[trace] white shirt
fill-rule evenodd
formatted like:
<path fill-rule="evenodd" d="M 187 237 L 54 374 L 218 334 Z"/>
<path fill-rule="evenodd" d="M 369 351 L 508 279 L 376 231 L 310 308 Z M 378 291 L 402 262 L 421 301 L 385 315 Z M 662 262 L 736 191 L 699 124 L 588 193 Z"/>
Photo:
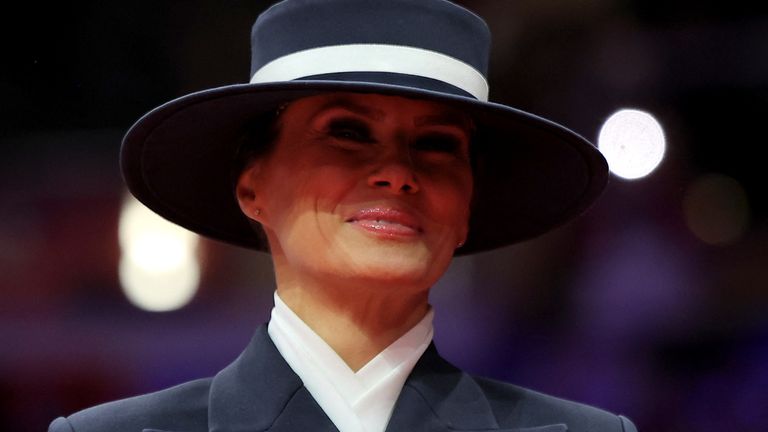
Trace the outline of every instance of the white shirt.
<path fill-rule="evenodd" d="M 433 330 L 432 324 L 433 314 L 431 307 L 421 321 L 355 373 L 330 346 L 293 312 L 275 293 L 275 303 L 268 328 L 268 334 L 287 363 L 303 382 L 309 392 L 340 432 L 381 432 L 385 430 L 397 399 L 407 377 L 432 340 Z"/>

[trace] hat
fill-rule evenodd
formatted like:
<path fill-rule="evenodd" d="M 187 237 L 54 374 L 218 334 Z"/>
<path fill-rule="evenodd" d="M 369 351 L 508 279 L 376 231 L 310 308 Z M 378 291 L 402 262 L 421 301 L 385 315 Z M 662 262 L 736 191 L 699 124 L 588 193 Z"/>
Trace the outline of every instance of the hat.
<path fill-rule="evenodd" d="M 168 102 L 141 117 L 126 134 L 121 149 L 121 170 L 129 189 L 137 199 L 164 218 L 204 236 L 252 249 L 268 250 L 264 239 L 241 212 L 234 192 L 233 173 L 240 144 L 258 119 L 293 99 L 333 92 L 373 93 L 421 99 L 458 107 L 472 117 L 477 128 L 471 144 L 477 148 L 474 173 L 474 192 L 467 240 L 456 255 L 492 249 L 534 237 L 561 225 L 584 211 L 598 196 L 608 180 L 607 162 L 589 141 L 558 124 L 517 109 L 488 101 L 487 67 L 491 35 L 485 22 L 472 12 L 445 0 L 285 0 L 272 6 L 258 17 L 251 32 L 252 60 L 250 83 L 231 85 L 196 92 Z"/>

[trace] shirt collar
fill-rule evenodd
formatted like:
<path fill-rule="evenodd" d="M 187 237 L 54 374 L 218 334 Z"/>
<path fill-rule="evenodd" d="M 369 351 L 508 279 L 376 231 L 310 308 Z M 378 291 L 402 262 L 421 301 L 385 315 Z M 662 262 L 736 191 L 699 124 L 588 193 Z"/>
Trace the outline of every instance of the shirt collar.
<path fill-rule="evenodd" d="M 341 432 L 365 430 L 371 432 L 384 431 L 404 383 L 414 366 L 431 342 L 433 333 L 432 322 L 434 313 L 430 307 L 421 321 L 380 353 L 356 373 L 350 369 L 337 353 L 289 308 L 275 292 L 275 304 L 268 330 L 270 338 L 293 371 L 300 377 L 309 392 Z"/>

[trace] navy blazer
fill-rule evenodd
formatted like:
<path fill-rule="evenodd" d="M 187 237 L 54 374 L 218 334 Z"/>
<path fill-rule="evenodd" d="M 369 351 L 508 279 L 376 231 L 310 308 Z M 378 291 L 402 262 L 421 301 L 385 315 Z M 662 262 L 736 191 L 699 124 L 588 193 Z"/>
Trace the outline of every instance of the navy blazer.
<path fill-rule="evenodd" d="M 296 431 L 339 432 L 276 349 L 264 326 L 260 327 L 244 352 L 232 363 L 213 377 L 189 382 L 162 391 L 104 404 L 52 421 L 48 432 L 251 432 L 260 431 L 281 432 Z M 417 363 L 404 385 L 387 428 L 387 432 L 415 431 L 434 432 L 476 431 L 541 432 L 637 432 L 629 420 L 592 407 L 548 396 L 509 384 L 472 376 L 458 369 L 440 357 L 434 346 L 430 346 Z"/>

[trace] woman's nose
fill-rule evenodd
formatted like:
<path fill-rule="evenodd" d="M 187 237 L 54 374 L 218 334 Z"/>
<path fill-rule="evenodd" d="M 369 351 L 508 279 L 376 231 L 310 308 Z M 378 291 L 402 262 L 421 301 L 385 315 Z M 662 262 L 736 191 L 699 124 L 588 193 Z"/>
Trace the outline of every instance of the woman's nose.
<path fill-rule="evenodd" d="M 418 192 L 419 188 L 418 180 L 410 156 L 409 151 L 405 150 L 392 155 L 381 162 L 375 171 L 370 174 L 368 180 L 369 187 L 387 189 L 394 194 L 408 193 L 412 194 Z"/>

